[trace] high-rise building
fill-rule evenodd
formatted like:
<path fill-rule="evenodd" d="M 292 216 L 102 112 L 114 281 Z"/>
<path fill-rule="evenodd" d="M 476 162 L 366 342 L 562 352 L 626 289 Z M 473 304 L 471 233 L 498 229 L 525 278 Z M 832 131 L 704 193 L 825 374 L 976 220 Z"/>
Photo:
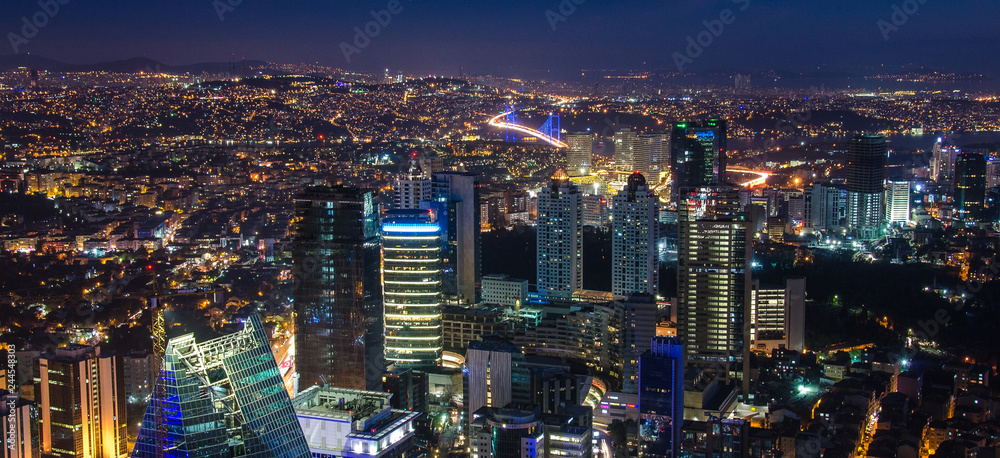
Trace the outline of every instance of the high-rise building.
<path fill-rule="evenodd" d="M 254 457 L 267 456 L 297 458 L 310 458 L 309 449 L 274 357 L 262 323 L 258 316 L 252 315 L 246 321 L 243 330 L 210 340 L 198 341 L 192 333 L 170 339 L 167 344 L 157 385 L 164 396 L 161 400 L 155 395 L 146 410 L 132 458 L 209 456 Z"/>
<path fill-rule="evenodd" d="M 979 222 L 984 221 L 987 179 L 986 175 L 987 169 L 986 160 L 983 155 L 975 153 L 963 153 L 957 157 L 955 166 L 954 191 L 955 213 L 957 218 L 966 222 Z"/>
<path fill-rule="evenodd" d="M 296 365 L 300 390 L 320 382 L 344 388 L 380 390 L 381 376 L 385 368 L 384 358 L 382 294 L 380 268 L 381 259 L 377 208 L 373 191 L 348 187 L 313 187 L 296 196 L 296 234 L 292 246 L 293 263 L 296 282 L 294 286 Z"/>
<path fill-rule="evenodd" d="M 805 189 L 803 197 L 803 221 L 805 227 L 816 231 L 829 230 L 838 230 L 846 227 L 847 192 L 845 187 L 824 183 L 815 183 L 814 185 Z"/>
<path fill-rule="evenodd" d="M 431 196 L 431 182 L 421 168 L 415 153 L 413 153 L 408 166 L 407 171 L 396 178 L 393 188 L 393 209 L 419 209 L 422 201 L 430 200 Z"/>
<path fill-rule="evenodd" d="M 933 147 L 931 162 L 931 176 L 930 178 L 940 183 L 952 183 L 955 176 L 956 157 L 962 152 L 959 148 L 953 145 L 946 145 L 940 137 Z"/>
<path fill-rule="evenodd" d="M 440 365 L 442 356 L 442 281 L 441 242 L 442 224 L 433 210 L 392 210 L 385 215 L 382 222 L 383 246 L 383 284 L 385 319 L 385 353 L 387 362 L 402 367 L 430 367 Z"/>
<path fill-rule="evenodd" d="M 443 262 L 443 291 L 446 295 L 456 297 L 460 303 L 475 303 L 481 280 L 481 253 L 480 236 L 482 222 L 479 175 L 465 172 L 439 172 L 432 175 L 432 198 L 442 225 L 445 248 L 442 258 Z"/>
<path fill-rule="evenodd" d="M 684 411 L 684 379 L 683 370 L 685 354 L 684 345 L 680 340 L 670 338 L 656 337 L 651 340 L 651 348 L 640 357 L 639 403 L 639 456 L 662 458 L 677 456 Z"/>
<path fill-rule="evenodd" d="M 626 187 L 614 198 L 612 234 L 612 292 L 615 297 L 624 297 L 631 294 L 657 294 L 658 274 L 659 267 L 657 254 L 658 226 L 658 200 L 655 194 L 646 183 L 645 177 L 639 172 L 635 172 L 629 177 Z"/>
<path fill-rule="evenodd" d="M 637 134 L 633 131 L 627 128 L 615 132 L 613 137 L 615 166 L 616 170 L 624 172 L 631 172 L 635 170 L 634 154 L 637 146 L 638 140 Z"/>
<path fill-rule="evenodd" d="M 638 136 L 637 147 L 633 163 L 634 165 L 633 170 L 642 173 L 651 181 L 655 183 L 659 181 L 660 177 L 660 172 L 669 171 L 670 135 L 666 133 L 655 133 L 651 134 L 642 134 Z"/>
<path fill-rule="evenodd" d="M 589 174 L 592 166 L 592 146 L 593 138 L 591 134 L 587 133 L 571 133 L 566 135 L 565 141 L 568 146 L 566 153 L 567 173 L 572 176 L 583 176 Z"/>
<path fill-rule="evenodd" d="M 731 184 L 687 189 L 680 198 L 678 221 L 678 334 L 686 348 L 688 362 L 697 367 L 716 372 L 727 382 L 742 376 L 744 392 L 748 389 L 749 338 L 750 274 L 749 264 L 752 258 L 752 232 L 748 216 L 742 208 L 739 189 Z"/>
<path fill-rule="evenodd" d="M 305 434 L 312 457 L 397 458 L 414 456 L 415 420 L 420 416 L 421 412 L 391 408 L 390 400 L 393 395 L 388 393 L 328 387 L 313 386 L 298 394 L 292 402 L 300 424 Z"/>
<path fill-rule="evenodd" d="M 885 136 L 877 135 L 858 134 L 850 141 L 847 156 L 847 187 L 848 197 L 847 220 L 849 233 L 860 240 L 876 240 L 884 234 L 885 208 L 885 168 L 888 154 Z"/>
<path fill-rule="evenodd" d="M 582 195 L 564 171 L 560 169 L 553 175 L 550 185 L 539 192 L 537 200 L 537 289 L 541 296 L 552 299 L 569 299 L 574 292 L 583 288 L 583 208 L 581 200 Z"/>
<path fill-rule="evenodd" d="M 801 351 L 804 345 L 805 309 L 805 278 L 787 278 L 783 287 L 763 285 L 757 279 L 753 280 L 751 297 L 750 330 L 751 349 L 769 353 L 775 349 L 786 349 Z"/>
<path fill-rule="evenodd" d="M 116 458 L 128 456 L 126 432 L 127 428 L 126 403 L 121 357 L 117 355 L 101 354 L 100 347 L 70 346 L 39 357 L 38 401 L 41 412 L 41 452 L 50 456 L 61 457 L 91 457 Z"/>
<path fill-rule="evenodd" d="M 897 181 L 893 180 L 888 182 L 886 193 L 887 212 L 887 220 L 890 225 L 906 225 L 910 219 L 911 193 L 911 181 Z"/>
<path fill-rule="evenodd" d="M 658 305 L 655 297 L 648 294 L 637 294 L 629 296 L 622 301 L 622 308 L 624 312 L 624 322 L 622 326 L 622 355 L 624 359 L 622 392 L 630 394 L 638 393 L 639 387 L 639 376 L 640 356 L 650 349 L 650 343 L 656 335 L 656 326 L 658 314 Z"/>
<path fill-rule="evenodd" d="M 531 402 L 530 380 L 523 353 L 520 348 L 511 342 L 498 336 L 483 336 L 481 340 L 469 342 L 466 360 L 467 376 L 465 400 L 469 417 L 482 407 L 505 407 L 510 403 L 523 406 Z"/>
<path fill-rule="evenodd" d="M 0 388 L 0 428 L 3 438 L 0 442 L 0 458 L 38 458 L 40 454 L 40 440 L 39 421 L 40 413 L 37 404 L 20 397 L 16 394 Z M 101 456 L 97 454 L 93 456 Z"/>
<path fill-rule="evenodd" d="M 674 125 L 670 139 L 670 158 L 672 178 L 672 201 L 678 202 L 680 189 L 726 182 L 727 124 L 726 120 L 710 119 L 705 121 L 691 122 L 679 122 Z"/>

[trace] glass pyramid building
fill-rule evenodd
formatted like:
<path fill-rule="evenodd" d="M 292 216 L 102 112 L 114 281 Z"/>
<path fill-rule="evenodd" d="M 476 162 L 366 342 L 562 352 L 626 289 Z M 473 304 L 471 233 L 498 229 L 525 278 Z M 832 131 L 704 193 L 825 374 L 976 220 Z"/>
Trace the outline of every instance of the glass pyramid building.
<path fill-rule="evenodd" d="M 201 457 L 306 458 L 311 454 L 273 356 L 260 319 L 252 315 L 242 331 L 199 343 L 191 333 L 171 339 L 167 345 L 158 384 L 162 384 L 147 408 L 132 457 Z M 161 411 L 162 420 L 158 421 L 156 412 Z M 161 446 L 164 452 L 156 454 Z"/>

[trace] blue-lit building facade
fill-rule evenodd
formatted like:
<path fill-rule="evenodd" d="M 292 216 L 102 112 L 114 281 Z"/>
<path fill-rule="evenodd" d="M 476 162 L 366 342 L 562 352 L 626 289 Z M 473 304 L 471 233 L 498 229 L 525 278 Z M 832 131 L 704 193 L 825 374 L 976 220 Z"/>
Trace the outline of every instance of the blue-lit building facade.
<path fill-rule="evenodd" d="M 132 457 L 256 457 L 305 458 L 310 456 L 309 449 L 273 355 L 261 321 L 255 314 L 248 319 L 242 331 L 199 343 L 191 333 L 171 339 L 168 343 L 157 383 L 162 397 L 154 396 L 146 410 Z"/>
<path fill-rule="evenodd" d="M 656 337 L 651 341 L 651 349 L 639 357 L 639 433 L 640 437 L 639 457 L 675 457 L 680 438 L 680 431 L 683 421 L 683 384 L 684 344 L 679 340 L 674 338 Z"/>
<path fill-rule="evenodd" d="M 393 210 L 384 214 L 382 222 L 383 254 L 383 281 L 385 336 L 385 358 L 387 363 L 402 367 L 425 367 L 438 366 L 441 362 L 443 345 L 442 304 L 442 227 L 434 210 Z"/>

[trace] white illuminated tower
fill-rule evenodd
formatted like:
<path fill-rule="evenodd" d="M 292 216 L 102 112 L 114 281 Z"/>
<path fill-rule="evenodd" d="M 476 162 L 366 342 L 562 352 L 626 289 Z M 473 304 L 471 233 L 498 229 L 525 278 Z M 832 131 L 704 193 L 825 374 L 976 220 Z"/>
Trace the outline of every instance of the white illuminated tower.
<path fill-rule="evenodd" d="M 537 237 L 537 285 L 539 294 L 547 298 L 558 299 L 570 299 L 573 293 L 582 289 L 583 277 L 583 214 L 582 195 L 563 169 L 559 169 L 552 177 L 551 183 L 539 193 L 537 205 L 538 222 Z"/>
<path fill-rule="evenodd" d="M 657 294 L 658 266 L 656 246 L 658 205 L 656 195 L 650 190 L 642 173 L 636 172 L 629 177 L 627 185 L 614 199 L 612 235 L 613 239 L 612 270 L 612 292 L 615 297 L 624 297 L 634 294 Z"/>
<path fill-rule="evenodd" d="M 431 181 L 427 178 L 417 160 L 416 153 L 413 153 L 406 173 L 397 178 L 394 184 L 393 191 L 393 209 L 416 209 L 420 208 L 420 202 L 431 199 Z"/>
<path fill-rule="evenodd" d="M 590 173 L 592 162 L 592 145 L 593 137 L 588 133 L 572 133 L 566 135 L 566 142 L 568 146 L 566 153 L 567 171 L 570 175 L 577 176 L 584 176 Z"/>
<path fill-rule="evenodd" d="M 383 288 L 385 317 L 385 355 L 387 363 L 403 367 L 428 367 L 440 365 L 442 355 L 442 316 L 441 227 L 435 213 L 430 210 L 394 210 L 387 213 L 382 222 L 383 244 Z"/>

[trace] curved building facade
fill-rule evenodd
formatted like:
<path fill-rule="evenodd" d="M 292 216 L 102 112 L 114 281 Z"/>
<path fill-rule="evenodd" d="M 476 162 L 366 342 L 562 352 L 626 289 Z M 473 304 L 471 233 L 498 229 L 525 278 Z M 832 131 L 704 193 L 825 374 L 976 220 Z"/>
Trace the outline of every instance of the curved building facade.
<path fill-rule="evenodd" d="M 387 363 L 403 367 L 422 367 L 439 365 L 442 357 L 442 314 L 443 309 L 441 289 L 442 283 L 441 257 L 442 249 L 441 226 L 434 213 L 429 210 L 395 210 L 387 213 L 382 223 L 383 243 L 383 285 L 385 320 L 385 355 Z"/>

